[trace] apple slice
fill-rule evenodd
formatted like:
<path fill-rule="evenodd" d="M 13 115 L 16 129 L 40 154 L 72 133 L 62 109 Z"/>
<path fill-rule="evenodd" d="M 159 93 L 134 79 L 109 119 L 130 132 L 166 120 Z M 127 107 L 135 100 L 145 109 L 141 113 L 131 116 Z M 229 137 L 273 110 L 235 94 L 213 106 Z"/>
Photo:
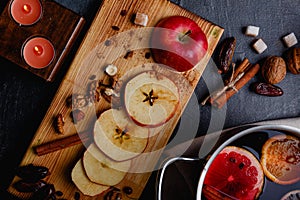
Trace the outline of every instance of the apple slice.
<path fill-rule="evenodd" d="M 130 169 L 131 161 L 117 162 L 116 162 L 112 160 L 102 153 L 94 143 L 92 143 L 87 149 L 84 154 L 83 157 L 83 166 L 87 175 L 87 176 L 92 182 L 104 185 L 112 186 L 117 184 L 122 181 L 126 174 L 129 170 Z"/>
<path fill-rule="evenodd" d="M 73 182 L 76 186 L 84 195 L 93 196 L 98 195 L 107 190 L 111 187 L 103 185 L 102 185 L 91 182 L 87 176 L 83 167 L 82 160 L 80 159 L 76 164 L 72 170 L 71 175 L 72 180 Z"/>
<path fill-rule="evenodd" d="M 179 72 L 187 71 L 191 69 L 200 62 L 200 61 L 206 54 L 208 46 L 208 42 L 205 34 L 195 21 L 187 17 L 181 16 L 171 16 L 163 19 L 158 22 L 155 27 L 151 37 L 151 49 L 154 59 L 157 63 L 161 63 L 170 67 Z"/>
<path fill-rule="evenodd" d="M 112 159 L 116 161 L 123 161 L 131 159 L 137 156 L 144 151 L 148 143 L 149 129 L 144 127 L 138 126 L 128 117 L 124 110 L 113 109 L 109 109 L 101 114 L 99 118 L 96 122 L 94 128 L 94 141 L 101 151 L 105 154 Z"/>
<path fill-rule="evenodd" d="M 166 76 L 155 71 L 152 70 L 141 73 L 129 80 L 125 87 L 124 96 L 124 103 L 128 114 L 138 125 L 152 127 L 156 127 L 162 125 L 171 119 L 179 105 L 179 92 L 177 87 L 175 83 Z"/>

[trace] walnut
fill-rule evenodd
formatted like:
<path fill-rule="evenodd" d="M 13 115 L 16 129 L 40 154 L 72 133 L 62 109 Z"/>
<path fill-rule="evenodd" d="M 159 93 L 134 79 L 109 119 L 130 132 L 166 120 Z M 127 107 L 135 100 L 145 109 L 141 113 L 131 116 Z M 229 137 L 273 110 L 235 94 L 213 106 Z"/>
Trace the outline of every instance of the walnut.
<path fill-rule="evenodd" d="M 286 58 L 287 66 L 290 72 L 294 74 L 300 74 L 300 48 L 292 48 L 287 51 Z"/>
<path fill-rule="evenodd" d="M 274 84 L 276 84 L 280 82 L 285 78 L 286 74 L 286 64 L 283 58 L 278 56 L 269 56 L 265 61 L 262 67 L 262 75 L 267 83 Z"/>

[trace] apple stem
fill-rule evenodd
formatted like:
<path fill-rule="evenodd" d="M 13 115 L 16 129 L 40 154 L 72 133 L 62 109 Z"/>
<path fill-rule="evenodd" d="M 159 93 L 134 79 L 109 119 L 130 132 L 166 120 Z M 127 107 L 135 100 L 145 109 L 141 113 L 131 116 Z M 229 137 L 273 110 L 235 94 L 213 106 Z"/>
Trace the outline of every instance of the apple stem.
<path fill-rule="evenodd" d="M 191 34 L 192 32 L 193 31 L 189 30 L 188 31 L 183 34 L 183 35 L 179 37 L 179 40 L 182 42 L 186 36 Z"/>

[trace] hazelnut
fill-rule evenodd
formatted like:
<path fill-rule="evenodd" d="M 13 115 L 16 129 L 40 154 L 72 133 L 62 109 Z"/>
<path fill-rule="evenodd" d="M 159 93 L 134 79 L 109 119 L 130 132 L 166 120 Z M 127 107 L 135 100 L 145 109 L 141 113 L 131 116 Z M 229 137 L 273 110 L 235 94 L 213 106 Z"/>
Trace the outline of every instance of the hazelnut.
<path fill-rule="evenodd" d="M 296 74 L 300 74 L 300 48 L 292 48 L 287 51 L 286 57 L 287 67 L 291 73 Z"/>
<path fill-rule="evenodd" d="M 278 56 L 269 56 L 265 61 L 262 67 L 262 75 L 266 82 L 272 84 L 276 84 L 280 82 L 285 78 L 286 74 L 286 64 L 283 58 Z"/>

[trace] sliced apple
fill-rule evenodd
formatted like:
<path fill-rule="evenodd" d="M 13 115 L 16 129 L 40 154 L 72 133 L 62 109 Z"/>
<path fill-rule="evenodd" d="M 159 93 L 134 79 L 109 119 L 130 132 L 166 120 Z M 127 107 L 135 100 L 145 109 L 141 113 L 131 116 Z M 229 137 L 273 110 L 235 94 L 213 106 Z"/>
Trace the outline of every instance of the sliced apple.
<path fill-rule="evenodd" d="M 122 181 L 126 174 L 129 170 L 130 169 L 131 161 L 117 162 L 112 160 L 102 153 L 94 143 L 92 143 L 87 149 L 84 154 L 83 157 L 83 166 L 87 175 L 87 176 L 92 182 L 104 185 L 112 186 L 117 184 Z"/>
<path fill-rule="evenodd" d="M 129 115 L 138 125 L 151 127 L 155 127 L 161 125 L 165 123 L 173 117 L 175 112 L 178 107 L 180 98 L 178 89 L 175 83 L 166 76 L 155 71 L 146 71 L 136 76 L 129 80 L 125 87 L 124 96 L 124 103 L 127 111 Z"/>
<path fill-rule="evenodd" d="M 73 182 L 76 186 L 84 195 L 93 196 L 98 195 L 107 190 L 111 187 L 103 185 L 102 185 L 91 182 L 87 176 L 84 169 L 81 158 L 76 164 L 72 170 L 71 175 L 72 180 Z"/>
<path fill-rule="evenodd" d="M 144 127 L 138 126 L 128 117 L 124 110 L 113 109 L 109 109 L 101 114 L 99 118 L 96 122 L 94 128 L 94 141 L 101 151 L 105 154 L 112 159 L 116 161 L 123 161 L 131 159 L 137 156 L 144 151 L 148 143 L 149 129 Z"/>

